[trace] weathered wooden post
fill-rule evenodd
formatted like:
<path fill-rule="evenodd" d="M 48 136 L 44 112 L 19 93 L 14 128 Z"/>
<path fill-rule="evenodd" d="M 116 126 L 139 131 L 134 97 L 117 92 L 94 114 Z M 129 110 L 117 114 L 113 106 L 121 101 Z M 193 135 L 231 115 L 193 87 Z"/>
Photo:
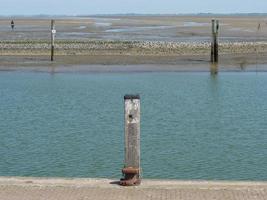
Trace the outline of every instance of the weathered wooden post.
<path fill-rule="evenodd" d="M 211 51 L 211 63 L 218 63 L 218 39 L 219 25 L 219 21 L 217 20 L 212 19 L 212 34 Z"/>
<path fill-rule="evenodd" d="M 55 26 L 55 20 L 51 20 L 51 61 L 55 60 L 54 59 L 54 44 L 56 31 Z"/>
<path fill-rule="evenodd" d="M 124 177 L 120 182 L 120 185 L 127 186 L 131 186 L 138 185 L 141 183 L 141 179 L 140 175 L 141 173 L 140 162 L 140 96 L 138 95 L 124 95 L 125 111 L 125 156 L 124 167 L 122 170 Z"/>

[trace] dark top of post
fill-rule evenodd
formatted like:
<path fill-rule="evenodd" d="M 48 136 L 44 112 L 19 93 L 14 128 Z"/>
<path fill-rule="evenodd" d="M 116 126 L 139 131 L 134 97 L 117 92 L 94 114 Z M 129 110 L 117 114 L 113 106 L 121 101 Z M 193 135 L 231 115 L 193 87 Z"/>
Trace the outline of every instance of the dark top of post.
<path fill-rule="evenodd" d="M 219 20 L 212 19 L 212 33 L 214 34 L 218 34 L 219 28 Z"/>
<path fill-rule="evenodd" d="M 12 31 L 14 29 L 15 25 L 14 21 L 12 19 L 11 23 L 11 25 Z"/>
<path fill-rule="evenodd" d="M 55 29 L 55 20 L 51 20 L 51 30 Z"/>
<path fill-rule="evenodd" d="M 218 33 L 219 29 L 219 20 L 216 20 L 216 33 Z"/>
<path fill-rule="evenodd" d="M 138 94 L 134 95 L 125 95 L 124 97 L 125 101 L 127 99 L 140 99 L 140 95 Z"/>

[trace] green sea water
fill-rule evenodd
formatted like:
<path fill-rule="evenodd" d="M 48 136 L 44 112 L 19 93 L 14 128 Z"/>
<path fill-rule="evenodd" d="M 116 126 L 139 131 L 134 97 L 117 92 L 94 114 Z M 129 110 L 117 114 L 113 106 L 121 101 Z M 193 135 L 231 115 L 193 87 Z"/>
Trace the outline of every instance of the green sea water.
<path fill-rule="evenodd" d="M 267 180 L 267 73 L 242 72 L 236 73 L 226 72 L 220 73 L 217 77 L 205 72 L 175 73 L 60 73 L 55 74 L 27 72 L 0 72 L 0 176 L 74 177 L 93 177 L 120 178 L 123 165 L 124 147 L 123 139 L 124 133 L 124 106 L 123 95 L 140 93 L 141 99 L 141 159 L 144 178 L 230 180 Z"/>

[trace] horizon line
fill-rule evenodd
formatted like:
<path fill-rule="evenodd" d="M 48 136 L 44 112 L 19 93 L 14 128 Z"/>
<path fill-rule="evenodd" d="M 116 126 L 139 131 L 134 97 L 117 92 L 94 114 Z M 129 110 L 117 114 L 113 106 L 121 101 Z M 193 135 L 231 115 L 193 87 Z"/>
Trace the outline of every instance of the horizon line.
<path fill-rule="evenodd" d="M 47 16 L 62 17 L 60 16 L 71 17 L 77 17 L 96 16 L 140 16 L 184 16 L 197 15 L 201 16 L 222 15 L 236 15 L 243 16 L 247 15 L 254 16 L 263 16 L 267 15 L 267 11 L 266 13 L 244 12 L 230 13 L 214 13 L 204 12 L 202 13 L 172 13 L 168 14 L 164 13 L 165 14 L 157 13 L 116 13 L 96 14 L 41 14 L 43 13 L 39 14 L 8 14 L 0 15 L 0 17 L 26 17 L 43 16 L 43 17 Z"/>

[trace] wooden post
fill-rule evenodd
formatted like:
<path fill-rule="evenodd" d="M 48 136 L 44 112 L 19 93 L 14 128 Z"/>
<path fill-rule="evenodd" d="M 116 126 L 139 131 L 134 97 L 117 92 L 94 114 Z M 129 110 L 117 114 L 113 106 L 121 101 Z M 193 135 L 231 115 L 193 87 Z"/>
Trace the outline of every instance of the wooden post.
<path fill-rule="evenodd" d="M 140 96 L 138 95 L 125 95 L 124 97 L 125 111 L 125 160 L 124 167 L 122 171 L 124 175 L 124 179 L 121 179 L 120 184 L 126 186 L 131 186 L 140 184 L 141 180 L 140 179 L 140 127 Z"/>
<path fill-rule="evenodd" d="M 14 19 L 13 21 L 12 19 L 11 24 L 12 32 L 14 30 L 15 26 Z"/>
<path fill-rule="evenodd" d="M 55 26 L 55 20 L 51 20 L 51 61 L 54 61 L 54 44 L 56 31 Z"/>
<path fill-rule="evenodd" d="M 218 37 L 219 25 L 219 21 L 217 20 L 212 19 L 212 34 L 211 51 L 211 63 L 218 63 Z"/>

